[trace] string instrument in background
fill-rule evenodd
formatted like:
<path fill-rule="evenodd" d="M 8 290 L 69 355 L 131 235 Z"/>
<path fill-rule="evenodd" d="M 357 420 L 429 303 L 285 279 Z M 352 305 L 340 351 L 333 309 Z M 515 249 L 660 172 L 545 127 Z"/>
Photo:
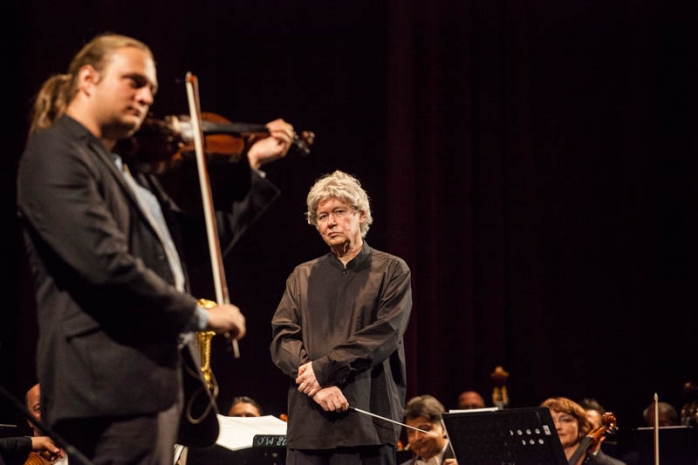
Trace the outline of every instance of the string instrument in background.
<path fill-rule="evenodd" d="M 65 456 L 61 459 L 60 455 L 51 453 L 47 450 L 43 450 L 39 452 L 33 450 L 29 452 L 27 457 L 23 463 L 23 465 L 51 465 L 58 462 L 65 463 L 67 459 Z M 11 461 L 7 463 L 11 463 Z M 78 464 L 80 463 L 78 460 Z"/>
<path fill-rule="evenodd" d="M 492 399 L 494 406 L 501 410 L 506 408 L 509 403 L 509 398 L 506 383 L 509 376 L 509 373 L 504 370 L 502 366 L 496 366 L 494 372 L 490 374 L 490 376 L 494 384 L 492 395 Z"/>
<path fill-rule="evenodd" d="M 51 464 L 51 461 L 45 458 L 35 451 L 30 451 L 23 465 L 47 465 Z"/>
<path fill-rule="evenodd" d="M 607 412 L 602 415 L 602 425 L 590 431 L 586 436 L 581 439 L 578 447 L 569 460 L 569 465 L 581 465 L 586 457 L 587 452 L 591 449 L 595 449 L 607 435 L 611 435 L 616 434 L 618 430 L 616 416 L 611 412 Z"/>

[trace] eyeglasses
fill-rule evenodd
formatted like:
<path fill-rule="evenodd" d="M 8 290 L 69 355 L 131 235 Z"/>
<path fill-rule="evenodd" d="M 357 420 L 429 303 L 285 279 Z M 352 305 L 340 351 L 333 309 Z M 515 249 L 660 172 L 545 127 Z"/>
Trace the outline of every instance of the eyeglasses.
<path fill-rule="evenodd" d="M 331 213 L 324 212 L 317 215 L 317 219 L 318 223 L 323 223 L 329 220 L 331 214 L 337 221 L 347 216 L 355 213 L 355 210 L 351 210 L 344 208 L 335 208 Z"/>

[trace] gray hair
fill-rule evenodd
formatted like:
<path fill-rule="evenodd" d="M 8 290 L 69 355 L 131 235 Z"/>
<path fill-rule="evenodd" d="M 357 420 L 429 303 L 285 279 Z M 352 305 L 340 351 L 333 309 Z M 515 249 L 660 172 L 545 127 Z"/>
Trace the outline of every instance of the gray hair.
<path fill-rule="evenodd" d="M 368 196 L 356 178 L 341 171 L 337 170 L 332 173 L 324 175 L 318 179 L 311 188 L 307 197 L 307 207 L 308 209 L 306 214 L 308 223 L 317 227 L 317 209 L 319 204 L 332 198 L 340 200 L 348 204 L 357 211 L 365 213 L 365 219 L 360 226 L 361 236 L 365 237 L 373 221 Z"/>

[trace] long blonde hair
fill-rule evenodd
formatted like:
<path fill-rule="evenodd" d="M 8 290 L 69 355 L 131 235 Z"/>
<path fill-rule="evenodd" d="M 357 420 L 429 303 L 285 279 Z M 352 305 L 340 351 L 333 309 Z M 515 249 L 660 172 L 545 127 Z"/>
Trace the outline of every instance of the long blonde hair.
<path fill-rule="evenodd" d="M 146 52 L 152 57 L 152 53 L 147 45 L 131 37 L 110 33 L 105 33 L 95 37 L 82 48 L 73 58 L 66 73 L 53 75 L 44 82 L 34 100 L 29 131 L 29 135 L 40 129 L 48 128 L 65 112 L 69 104 L 78 91 L 78 84 L 77 79 L 78 73 L 83 66 L 89 65 L 101 72 L 115 50 L 125 47 L 135 47 Z"/>

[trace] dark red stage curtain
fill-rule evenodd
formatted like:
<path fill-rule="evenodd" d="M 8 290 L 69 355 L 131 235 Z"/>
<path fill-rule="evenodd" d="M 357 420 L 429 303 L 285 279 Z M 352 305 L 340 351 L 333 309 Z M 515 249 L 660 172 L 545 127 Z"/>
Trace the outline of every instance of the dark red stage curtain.
<path fill-rule="evenodd" d="M 498 364 L 509 371 L 510 406 L 535 406 L 548 396 L 594 397 L 621 414 L 626 424 L 640 420 L 640 413 L 656 393 L 678 406 L 682 383 L 696 377 L 696 201 L 696 68 L 698 61 L 694 7 L 669 7 L 658 2 L 456 1 L 429 2 L 397 0 L 388 3 L 388 249 L 408 259 L 414 274 L 414 312 L 407 338 L 410 395 L 432 393 L 452 408 L 460 391 L 475 388 L 488 397 L 493 387 L 489 375 Z"/>

